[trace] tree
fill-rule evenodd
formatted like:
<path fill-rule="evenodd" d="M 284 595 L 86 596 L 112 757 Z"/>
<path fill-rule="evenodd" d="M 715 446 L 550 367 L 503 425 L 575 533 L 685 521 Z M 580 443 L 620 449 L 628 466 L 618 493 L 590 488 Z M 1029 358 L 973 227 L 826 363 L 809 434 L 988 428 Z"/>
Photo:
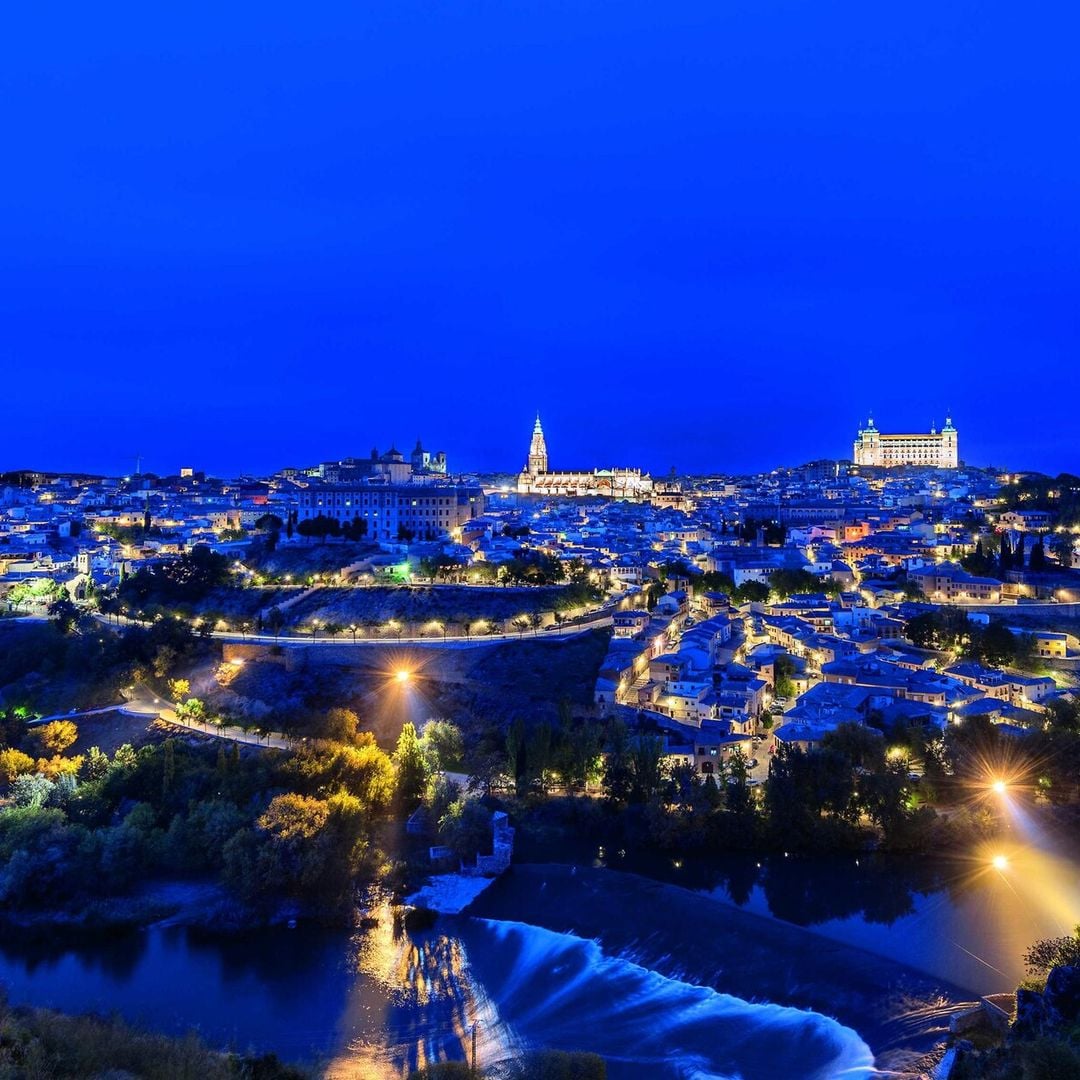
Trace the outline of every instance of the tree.
<path fill-rule="evenodd" d="M 736 814 L 744 814 L 752 809 L 752 801 L 749 783 L 750 777 L 750 764 L 742 749 L 736 748 L 728 757 L 725 763 L 725 783 L 724 800 L 728 810 Z"/>
<path fill-rule="evenodd" d="M 1005 624 L 998 620 L 993 620 L 973 639 L 973 651 L 990 666 L 1008 665 L 1015 660 L 1017 653 L 1017 639 Z"/>
<path fill-rule="evenodd" d="M 255 530 L 268 533 L 279 532 L 283 526 L 284 522 L 280 517 L 273 513 L 266 513 L 258 518 L 254 523 Z"/>
<path fill-rule="evenodd" d="M 793 659 L 785 653 L 775 655 L 773 668 L 774 674 L 774 696 L 780 698 L 789 699 L 794 695 L 795 685 L 792 679 L 795 673 L 795 665 Z"/>
<path fill-rule="evenodd" d="M 526 746 L 527 740 L 524 722 L 519 716 L 512 722 L 507 731 L 505 743 L 506 747 L 507 771 L 514 780 L 519 794 L 523 794 L 526 786 Z"/>
<path fill-rule="evenodd" d="M 659 789 L 662 778 L 663 744 L 658 736 L 640 735 L 631 743 L 630 754 L 630 770 L 632 778 L 630 797 L 633 802 L 646 802 L 654 796 Z"/>
<path fill-rule="evenodd" d="M 175 700 L 184 699 L 190 695 L 190 680 L 182 678 L 178 678 L 169 680 L 168 684 L 170 696 Z"/>
<path fill-rule="evenodd" d="M 478 800 L 458 800 L 451 804 L 444 816 L 439 820 L 439 835 L 461 860 L 474 860 L 478 854 L 491 848 L 492 842 L 491 815 Z"/>
<path fill-rule="evenodd" d="M 1033 546 L 1029 558 L 1029 568 L 1032 573 L 1038 573 L 1046 571 L 1046 562 L 1043 538 L 1040 536 L 1037 541 Z"/>
<path fill-rule="evenodd" d="M 453 771 L 461 768 L 464 754 L 464 741 L 460 728 L 450 721 L 439 719 L 432 719 L 424 726 L 421 741 L 432 772 Z"/>
<path fill-rule="evenodd" d="M 1038 940 L 1031 945 L 1024 955 L 1025 966 L 1032 975 L 1044 975 L 1054 968 L 1060 966 L 1080 966 L 1080 926 L 1076 926 L 1071 935 L 1048 939 Z"/>
<path fill-rule="evenodd" d="M 557 746 L 555 766 L 567 787 L 579 790 L 598 779 L 601 769 L 600 755 L 603 744 L 602 734 L 598 725 L 591 721 L 573 724 L 571 718 L 562 715 L 564 710 L 560 706 L 561 724 L 561 738 Z"/>
<path fill-rule="evenodd" d="M 35 774 L 27 773 L 17 776 L 10 786 L 10 794 L 15 806 L 21 808 L 38 808 L 44 806 L 53 791 L 53 783 L 39 772 Z"/>
<path fill-rule="evenodd" d="M 355 741 L 359 730 L 359 717 L 354 711 L 343 707 L 334 707 L 327 712 L 321 727 L 321 734 L 323 738 L 342 743 L 351 743 Z"/>
<path fill-rule="evenodd" d="M 543 793 L 547 787 L 547 774 L 551 765 L 552 729 L 548 723 L 542 722 L 533 726 L 528 738 L 526 750 L 527 774 L 526 780 L 531 788 L 534 781 Z"/>
<path fill-rule="evenodd" d="M 193 697 L 175 707 L 175 711 L 177 718 L 184 722 L 191 723 L 206 723 L 206 710 L 204 702 L 200 699 Z"/>
<path fill-rule="evenodd" d="M 56 621 L 58 628 L 62 634 L 68 634 L 75 626 L 79 617 L 79 610 L 72 600 L 66 595 L 61 595 L 48 606 L 48 615 Z"/>
<path fill-rule="evenodd" d="M 976 546 L 973 553 L 963 556 L 960 561 L 960 565 L 971 574 L 978 576 L 993 576 L 998 567 L 998 561 L 992 550 L 988 552 L 981 536 L 976 542 Z"/>
<path fill-rule="evenodd" d="M 333 772 L 347 791 L 359 800 L 366 813 L 382 813 L 391 805 L 395 790 L 395 770 L 393 761 L 375 742 L 371 733 L 358 734 L 354 745 L 343 745 L 337 749 L 331 763 Z"/>
<path fill-rule="evenodd" d="M 30 772 L 34 769 L 34 759 L 26 753 L 14 748 L 6 748 L 0 751 L 0 775 L 9 785 L 20 776 Z"/>
<path fill-rule="evenodd" d="M 343 527 L 343 538 L 353 541 L 359 541 L 364 539 L 368 533 L 368 521 L 364 518 L 357 516 L 350 521 L 346 521 Z"/>
<path fill-rule="evenodd" d="M 33 729 L 29 736 L 33 743 L 40 748 L 43 753 L 52 754 L 60 754 L 76 742 L 78 735 L 78 729 L 75 723 L 69 720 L 57 720 L 45 724 Z"/>
<path fill-rule="evenodd" d="M 998 554 L 997 577 L 1003 580 L 1005 579 L 1008 571 L 1012 566 L 1011 554 L 1007 538 L 1003 534 L 1001 541 Z"/>
<path fill-rule="evenodd" d="M 628 801 L 633 790 L 634 778 L 631 760 L 631 748 L 629 736 L 625 724 L 620 720 L 615 720 L 609 725 L 605 747 L 605 760 L 603 782 L 606 794 L 612 800 L 619 803 Z"/>
<path fill-rule="evenodd" d="M 736 603 L 757 602 L 764 602 L 768 600 L 770 592 L 769 586 L 761 582 L 749 580 L 736 588 L 732 598 Z"/>
<path fill-rule="evenodd" d="M 414 725 L 406 721 L 399 736 L 393 756 L 393 760 L 397 775 L 397 794 L 398 800 L 404 810 L 410 811 L 420 804 L 426 789 L 428 778 L 428 768 L 424 753 Z"/>
<path fill-rule="evenodd" d="M 1051 549 L 1059 565 L 1066 569 L 1071 568 L 1076 542 L 1076 538 L 1065 530 L 1054 534 L 1051 540 Z"/>
<path fill-rule="evenodd" d="M 1050 717 L 1050 722 L 1053 727 L 1063 730 L 1074 731 L 1080 730 L 1080 701 L 1059 698 L 1048 701 L 1045 706 Z"/>
<path fill-rule="evenodd" d="M 107 774 L 109 766 L 109 757 L 96 746 L 92 746 L 89 750 L 85 766 L 85 774 L 89 780 L 100 780 Z"/>
<path fill-rule="evenodd" d="M 820 592 L 825 588 L 825 584 L 815 575 L 806 570 L 801 569 L 780 569 L 769 575 L 769 584 L 772 591 L 783 600 L 794 594 L 808 594 Z"/>
<path fill-rule="evenodd" d="M 329 536 L 337 536 L 341 534 L 341 524 L 337 519 L 320 514 L 312 518 L 309 518 L 299 522 L 296 527 L 298 534 L 306 538 L 315 538 L 323 542 Z"/>
<path fill-rule="evenodd" d="M 265 623 L 268 629 L 274 634 L 275 638 L 279 636 L 281 630 L 285 624 L 285 616 L 278 606 L 273 606 L 267 613 L 265 617 Z"/>
<path fill-rule="evenodd" d="M 230 580 L 230 562 L 225 556 L 212 551 L 208 547 L 199 546 L 167 562 L 149 565 L 123 581 L 119 586 L 118 593 L 121 600 L 138 608 L 152 603 L 167 606 L 197 603 L 215 589 L 226 587 Z"/>
<path fill-rule="evenodd" d="M 884 740 L 877 730 L 859 723 L 845 722 L 823 736 L 821 742 L 821 749 L 838 751 L 852 770 L 872 771 L 881 768 L 885 762 Z"/>
<path fill-rule="evenodd" d="M 162 793 L 163 798 L 167 798 L 171 792 L 175 777 L 176 768 L 175 757 L 175 741 L 170 738 L 165 741 L 162 752 L 163 760 Z"/>

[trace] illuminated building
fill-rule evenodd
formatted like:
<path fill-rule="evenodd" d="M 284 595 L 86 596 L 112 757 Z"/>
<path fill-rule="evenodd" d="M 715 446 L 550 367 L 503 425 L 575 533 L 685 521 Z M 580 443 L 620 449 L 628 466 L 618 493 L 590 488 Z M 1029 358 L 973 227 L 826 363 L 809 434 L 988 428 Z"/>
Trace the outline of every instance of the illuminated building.
<path fill-rule="evenodd" d="M 636 500 L 648 498 L 653 490 L 653 479 L 639 469 L 617 468 L 586 471 L 550 471 L 547 447 L 539 415 L 537 415 L 531 439 L 526 466 L 518 476 L 517 490 L 519 494 L 561 496 L 601 497 Z"/>
<path fill-rule="evenodd" d="M 949 417 L 939 433 L 933 427 L 929 433 L 915 434 L 887 434 L 880 432 L 870 417 L 866 427 L 860 430 L 854 444 L 853 457 L 855 465 L 890 468 L 904 466 L 932 468 L 956 468 L 958 464 L 958 433 Z"/>
<path fill-rule="evenodd" d="M 402 538 L 402 533 L 407 532 L 417 539 L 432 540 L 452 537 L 461 526 L 484 512 L 485 502 L 482 488 L 463 485 L 430 483 L 424 484 L 402 484 L 359 483 L 355 484 L 314 484 L 299 493 L 298 521 L 310 520 L 321 515 L 343 523 L 358 519 L 367 523 L 366 537 L 374 541 L 394 541 Z"/>

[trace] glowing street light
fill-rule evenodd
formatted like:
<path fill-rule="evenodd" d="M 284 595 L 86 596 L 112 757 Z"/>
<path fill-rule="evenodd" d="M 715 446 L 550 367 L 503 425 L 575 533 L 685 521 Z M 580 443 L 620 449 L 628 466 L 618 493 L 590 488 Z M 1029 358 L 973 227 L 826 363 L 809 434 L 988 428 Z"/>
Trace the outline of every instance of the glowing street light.
<path fill-rule="evenodd" d="M 403 684 L 407 683 L 411 677 L 411 672 L 406 669 L 400 669 L 396 671 L 394 678 L 397 682 Z"/>
<path fill-rule="evenodd" d="M 992 858 L 991 863 L 994 869 L 1000 872 L 1002 872 L 1007 869 L 1009 862 L 1008 858 L 1003 854 L 998 854 Z"/>
<path fill-rule="evenodd" d="M 993 791 L 997 794 L 1002 795 L 1006 793 L 1007 789 L 1007 785 L 1005 781 L 1001 779 L 998 779 L 993 782 L 991 786 Z"/>

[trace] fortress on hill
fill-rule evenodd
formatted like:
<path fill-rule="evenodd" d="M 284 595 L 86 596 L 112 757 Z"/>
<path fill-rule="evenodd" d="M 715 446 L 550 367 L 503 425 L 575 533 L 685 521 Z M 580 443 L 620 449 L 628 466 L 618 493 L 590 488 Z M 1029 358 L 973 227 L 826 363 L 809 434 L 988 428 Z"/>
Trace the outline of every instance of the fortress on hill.
<path fill-rule="evenodd" d="M 949 416 L 940 432 L 932 425 L 930 433 L 912 434 L 884 434 L 877 429 L 871 416 L 867 422 L 867 426 L 858 432 L 853 449 L 853 460 L 856 465 L 882 467 L 914 466 L 932 468 L 956 468 L 958 464 L 958 433 Z"/>

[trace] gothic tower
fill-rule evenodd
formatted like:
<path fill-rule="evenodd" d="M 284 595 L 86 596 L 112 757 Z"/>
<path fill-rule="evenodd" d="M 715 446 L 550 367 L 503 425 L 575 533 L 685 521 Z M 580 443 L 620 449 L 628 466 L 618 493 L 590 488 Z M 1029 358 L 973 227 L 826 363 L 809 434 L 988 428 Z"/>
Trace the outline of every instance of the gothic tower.
<path fill-rule="evenodd" d="M 539 415 L 537 414 L 531 441 L 526 469 L 528 473 L 535 475 L 548 472 L 548 453 Z"/>

